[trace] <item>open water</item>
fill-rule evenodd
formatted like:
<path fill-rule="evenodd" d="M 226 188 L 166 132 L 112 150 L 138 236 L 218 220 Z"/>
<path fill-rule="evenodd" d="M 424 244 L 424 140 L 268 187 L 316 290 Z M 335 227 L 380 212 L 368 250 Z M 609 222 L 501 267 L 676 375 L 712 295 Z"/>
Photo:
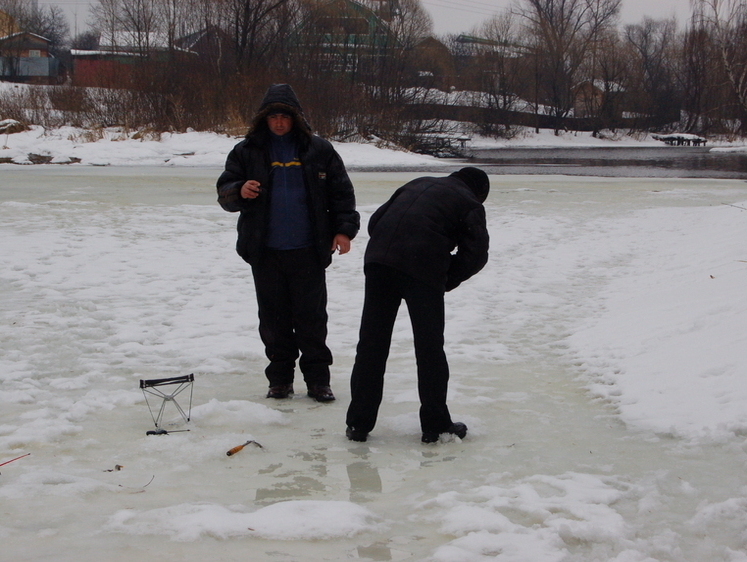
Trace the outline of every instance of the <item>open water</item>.
<path fill-rule="evenodd" d="M 602 148 L 593 147 L 577 148 L 531 148 L 479 149 L 473 151 L 471 161 L 476 166 L 482 167 L 491 174 L 552 174 L 613 177 L 645 177 L 722 178 L 747 179 L 747 152 L 713 152 L 710 147 L 662 147 Z"/>

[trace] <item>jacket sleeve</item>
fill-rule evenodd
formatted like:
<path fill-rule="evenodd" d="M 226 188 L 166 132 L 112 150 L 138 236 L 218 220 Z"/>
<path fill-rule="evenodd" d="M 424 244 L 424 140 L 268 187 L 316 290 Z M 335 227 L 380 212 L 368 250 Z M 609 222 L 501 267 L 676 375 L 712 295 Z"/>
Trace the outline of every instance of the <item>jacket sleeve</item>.
<path fill-rule="evenodd" d="M 457 245 L 457 252 L 451 256 L 450 264 L 447 274 L 446 291 L 452 290 L 481 270 L 488 261 L 489 235 L 487 229 L 484 206 L 480 205 L 469 212 L 465 218 Z"/>
<path fill-rule="evenodd" d="M 226 160 L 225 169 L 219 177 L 216 184 L 218 196 L 218 202 L 224 210 L 231 212 L 237 212 L 248 208 L 260 198 L 252 200 L 243 199 L 240 194 L 241 188 L 246 181 L 251 178 L 247 177 L 247 162 L 244 161 L 245 155 L 241 148 L 241 142 L 239 145 L 235 146 L 228 155 Z"/>
<path fill-rule="evenodd" d="M 344 234 L 352 240 L 357 234 L 360 227 L 360 217 L 356 209 L 356 202 L 353 185 L 348 175 L 341 157 L 330 145 L 331 152 L 326 167 L 328 191 L 328 201 L 332 234 Z"/>

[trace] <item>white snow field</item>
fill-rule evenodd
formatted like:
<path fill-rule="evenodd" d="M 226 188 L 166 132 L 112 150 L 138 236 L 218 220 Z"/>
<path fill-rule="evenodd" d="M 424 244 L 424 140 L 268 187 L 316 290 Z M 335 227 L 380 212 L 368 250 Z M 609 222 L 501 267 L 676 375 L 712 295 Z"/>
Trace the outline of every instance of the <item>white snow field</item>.
<path fill-rule="evenodd" d="M 4 166 L 0 167 L 0 463 L 29 454 L 0 467 L 0 559 L 66 562 L 153 560 L 182 561 L 225 560 L 277 561 L 390 560 L 546 562 L 747 561 L 747 185 L 744 181 L 573 178 L 566 176 L 491 176 L 492 190 L 486 204 L 491 238 L 490 262 L 482 272 L 447 296 L 447 348 L 452 374 L 449 403 L 454 418 L 470 426 L 466 439 L 420 444 L 411 336 L 404 309 L 395 331 L 380 419 L 367 443 L 348 442 L 343 433 L 362 300 L 364 228 L 349 255 L 336 256 L 328 273 L 334 404 L 317 404 L 306 397 L 301 379 L 291 400 L 268 401 L 250 270 L 234 252 L 236 218 L 215 204 L 214 184 L 221 167 Z M 154 426 L 138 380 L 195 374 L 192 420 L 186 425 L 167 403 L 167 429 L 187 431 L 148 436 Z M 418 173 L 353 173 L 363 224 L 390 192 Z M 251 440 L 258 441 L 232 456 L 225 451 Z"/>

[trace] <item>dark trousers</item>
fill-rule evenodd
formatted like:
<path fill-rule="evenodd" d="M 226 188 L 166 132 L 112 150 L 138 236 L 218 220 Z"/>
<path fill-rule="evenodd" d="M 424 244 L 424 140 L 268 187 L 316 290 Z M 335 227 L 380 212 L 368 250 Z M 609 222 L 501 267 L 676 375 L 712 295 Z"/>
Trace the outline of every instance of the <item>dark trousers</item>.
<path fill-rule="evenodd" d="M 366 264 L 365 269 L 365 295 L 358 346 L 351 378 L 351 390 L 352 398 L 347 414 L 347 425 L 359 431 L 369 432 L 374 428 L 383 393 L 384 376 L 391 343 L 392 332 L 398 310 L 402 300 L 406 302 L 412 326 L 417 367 L 418 388 L 421 405 L 420 412 L 421 427 L 423 432 L 444 432 L 452 423 L 446 401 L 449 376 L 449 369 L 444 350 L 444 292 L 424 284 L 392 268 L 378 264 Z"/>
<path fill-rule="evenodd" d="M 265 346 L 265 351 L 270 362 L 265 370 L 270 386 L 293 383 L 295 363 L 300 354 L 299 366 L 307 385 L 329 385 L 330 377 L 329 367 L 332 363 L 332 355 L 326 343 L 328 317 L 326 312 L 327 296 L 325 271 L 312 247 L 295 250 L 268 250 L 262 260 L 252 267 L 258 304 L 260 336 Z"/>

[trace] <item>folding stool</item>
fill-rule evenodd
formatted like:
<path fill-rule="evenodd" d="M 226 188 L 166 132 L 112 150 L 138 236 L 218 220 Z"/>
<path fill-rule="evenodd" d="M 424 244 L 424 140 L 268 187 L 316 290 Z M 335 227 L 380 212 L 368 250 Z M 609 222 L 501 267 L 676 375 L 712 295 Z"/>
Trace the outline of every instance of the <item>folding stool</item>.
<path fill-rule="evenodd" d="M 184 376 L 158 379 L 140 380 L 140 387 L 142 390 L 155 425 L 156 430 L 147 432 L 148 435 L 160 434 L 170 433 L 162 428 L 161 424 L 167 403 L 172 402 L 181 415 L 185 422 L 189 422 L 191 415 L 194 374 Z M 190 388 L 189 399 L 189 406 L 186 414 L 175 398 L 187 388 Z M 148 399 L 148 394 L 157 398 L 162 399 L 157 415 L 154 415 L 154 410 Z M 161 388 L 168 386 L 174 386 L 173 390 L 169 393 Z"/>

